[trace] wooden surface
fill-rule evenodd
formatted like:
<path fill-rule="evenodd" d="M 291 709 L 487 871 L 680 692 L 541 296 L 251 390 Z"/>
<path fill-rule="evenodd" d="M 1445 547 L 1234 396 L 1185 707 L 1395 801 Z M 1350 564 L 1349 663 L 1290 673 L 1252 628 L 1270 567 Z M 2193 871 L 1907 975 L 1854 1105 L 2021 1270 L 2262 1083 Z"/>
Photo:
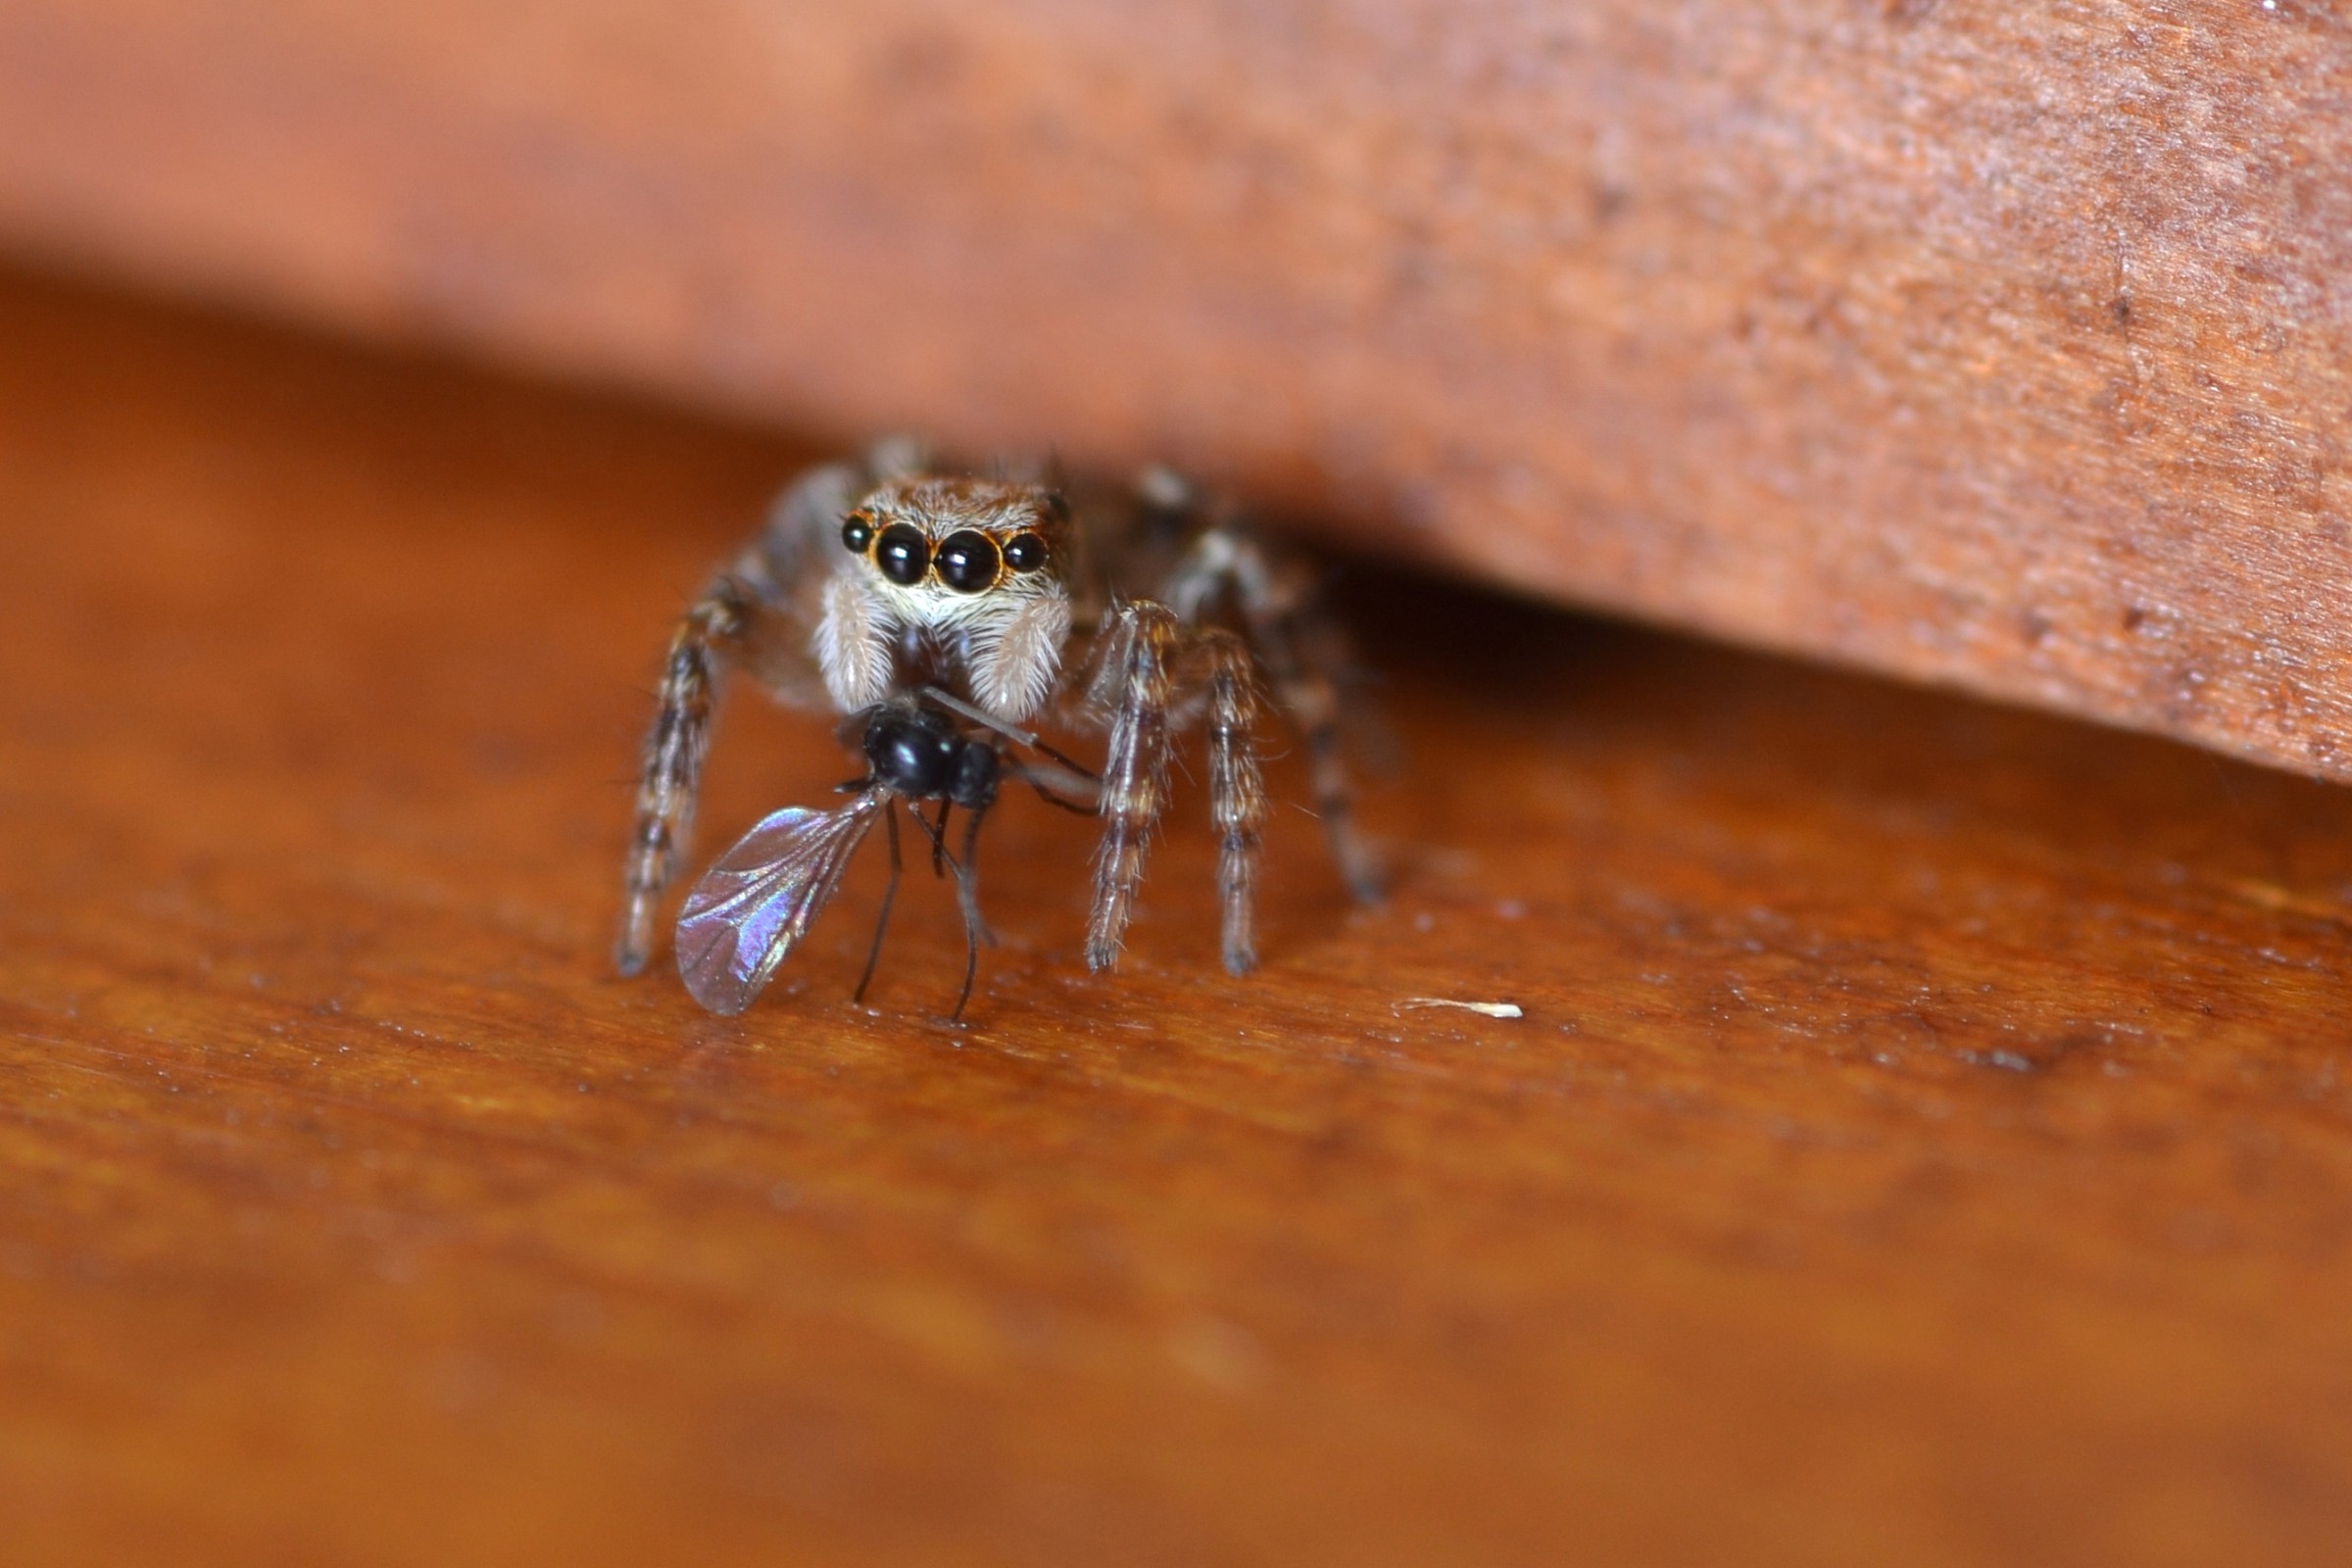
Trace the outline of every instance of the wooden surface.
<path fill-rule="evenodd" d="M 13 277 L 0 291 L 0 1514 L 13 1563 L 2335 1563 L 2352 1529 L 2352 1075 L 2344 1071 L 2352 796 L 2180 748 L 1359 574 L 1346 596 L 1374 641 L 1409 763 L 1370 804 L 1400 869 L 1392 905 L 1351 913 L 1298 811 L 1273 833 L 1261 976 L 1220 973 L 1197 795 L 1161 849 L 1127 972 L 1098 980 L 1078 960 L 1089 839 L 1068 817 L 1014 800 L 985 846 L 995 952 L 964 1031 L 936 1024 L 961 956 L 951 902 L 926 883 L 903 912 L 870 1011 L 848 1004 L 877 866 L 758 1008 L 732 1023 L 603 967 L 632 751 L 668 615 L 799 455 L 771 439 L 649 409 L 329 348 Z M 722 724 L 709 840 L 842 775 L 824 727 L 737 703 Z M 1411 996 L 1519 1003 L 1518 1021 L 1397 1007 Z"/>
<path fill-rule="evenodd" d="M 1122 463 L 1171 457 L 1367 540 L 1539 593 L 2152 729 L 2338 780 L 2352 777 L 2352 29 L 2321 0 L 2084 0 L 2028 8 L 1970 0 L 1476 0 L 759 3 L 702 0 L 352 6 L 329 0 L 0 0 L 0 240 L 388 335 L 450 338 L 535 365 L 673 390 L 850 440 L 888 427 Z"/>

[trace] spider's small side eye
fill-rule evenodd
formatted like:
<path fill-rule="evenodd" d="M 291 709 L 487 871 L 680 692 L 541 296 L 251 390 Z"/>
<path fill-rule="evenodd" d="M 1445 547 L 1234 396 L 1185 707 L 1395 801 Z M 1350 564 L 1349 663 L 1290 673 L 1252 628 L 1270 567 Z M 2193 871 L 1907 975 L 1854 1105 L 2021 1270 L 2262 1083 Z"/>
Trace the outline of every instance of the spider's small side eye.
<path fill-rule="evenodd" d="M 874 560 L 878 568 L 887 579 L 901 586 L 912 586 L 923 579 L 930 566 L 930 547 L 926 536 L 913 525 L 902 522 L 892 524 L 882 530 L 875 541 Z"/>
<path fill-rule="evenodd" d="M 985 533 L 968 529 L 956 532 L 941 542 L 934 560 L 942 581 L 958 593 L 977 593 L 994 586 L 999 573 L 1001 557 L 995 541 Z"/>
<path fill-rule="evenodd" d="M 843 544 L 853 554 L 864 555 L 875 537 L 875 530 L 869 518 L 860 514 L 852 514 L 844 522 L 841 533 Z"/>
<path fill-rule="evenodd" d="M 1024 531 L 1013 535 L 1004 546 L 1004 561 L 1015 572 L 1027 573 L 1042 567 L 1048 559 L 1048 548 L 1043 538 L 1036 533 Z"/>

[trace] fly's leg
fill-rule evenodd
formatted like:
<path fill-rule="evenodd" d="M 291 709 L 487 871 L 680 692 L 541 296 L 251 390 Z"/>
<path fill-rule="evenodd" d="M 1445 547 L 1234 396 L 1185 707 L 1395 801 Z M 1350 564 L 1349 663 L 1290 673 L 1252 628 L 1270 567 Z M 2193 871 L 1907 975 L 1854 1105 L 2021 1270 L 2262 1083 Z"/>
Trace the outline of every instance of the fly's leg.
<path fill-rule="evenodd" d="M 972 887 L 973 895 L 968 916 L 975 927 L 978 942 L 993 949 L 999 945 L 998 939 L 979 912 L 976 896 L 976 854 L 978 838 L 988 808 L 984 806 L 968 808 L 963 827 L 959 855 L 965 881 Z M 947 813 L 943 808 L 939 843 L 944 845 Z"/>
<path fill-rule="evenodd" d="M 894 802 L 884 807 L 889 859 L 889 872 L 865 964 L 853 995 L 853 1003 L 861 1003 L 876 970 L 885 933 L 902 873 L 902 858 L 897 818 L 897 806 Z"/>
<path fill-rule="evenodd" d="M 978 904 L 975 881 L 962 859 L 945 850 L 944 835 L 918 811 L 910 811 L 913 820 L 931 837 L 935 852 L 954 878 L 965 931 L 967 951 L 965 973 L 956 1003 L 949 1017 L 951 1022 L 959 1020 L 975 985 L 979 945 L 984 940 L 990 940 Z"/>

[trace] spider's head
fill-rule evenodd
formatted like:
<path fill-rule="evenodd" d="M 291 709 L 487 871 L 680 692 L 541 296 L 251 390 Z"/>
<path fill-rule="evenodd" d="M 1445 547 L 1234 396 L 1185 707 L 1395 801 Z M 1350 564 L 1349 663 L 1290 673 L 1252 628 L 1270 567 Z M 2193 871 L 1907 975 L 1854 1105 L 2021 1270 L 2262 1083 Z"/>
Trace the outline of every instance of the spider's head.
<path fill-rule="evenodd" d="M 1061 583 L 1068 545 L 1068 514 L 1058 495 L 1041 486 L 972 478 L 924 476 L 892 481 L 871 492 L 844 520 L 840 536 L 845 549 L 860 559 L 917 619 L 966 618 L 971 603 L 988 598 L 1024 599 Z"/>
<path fill-rule="evenodd" d="M 843 519 L 839 542 L 849 557 L 829 598 L 817 648 L 835 703 L 846 710 L 880 698 L 892 686 L 891 665 L 907 630 L 942 657 L 950 678 L 961 677 L 973 701 L 1013 723 L 1036 711 L 1054 685 L 1071 623 L 1069 581 L 1075 535 L 1068 510 L 1055 491 L 1032 484 L 967 477 L 917 475 L 890 480 L 868 493 Z"/>

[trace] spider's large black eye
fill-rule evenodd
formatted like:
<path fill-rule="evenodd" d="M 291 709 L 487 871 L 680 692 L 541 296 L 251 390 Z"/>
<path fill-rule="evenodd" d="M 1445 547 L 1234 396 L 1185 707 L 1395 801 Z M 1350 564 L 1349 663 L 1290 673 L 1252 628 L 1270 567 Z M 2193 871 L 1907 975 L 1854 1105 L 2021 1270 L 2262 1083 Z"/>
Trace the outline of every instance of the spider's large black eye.
<path fill-rule="evenodd" d="M 996 542 L 986 533 L 966 529 L 952 534 L 939 545 L 935 561 L 940 577 L 949 587 L 962 593 L 976 593 L 995 585 L 1000 569 L 1000 555 Z"/>
<path fill-rule="evenodd" d="M 1034 532 L 1023 531 L 1012 536 L 1004 546 L 1004 559 L 1006 565 L 1016 572 L 1026 573 L 1042 567 L 1048 559 L 1048 548 L 1043 538 Z"/>
<path fill-rule="evenodd" d="M 909 523 L 893 523 L 881 531 L 875 543 L 874 558 L 877 566 L 887 579 L 902 586 L 911 586 L 921 581 L 930 566 L 929 541 L 919 529 Z"/>
<path fill-rule="evenodd" d="M 870 520 L 862 514 L 852 514 L 844 522 L 841 533 L 843 544 L 853 554 L 863 555 L 874 540 L 875 530 Z"/>

